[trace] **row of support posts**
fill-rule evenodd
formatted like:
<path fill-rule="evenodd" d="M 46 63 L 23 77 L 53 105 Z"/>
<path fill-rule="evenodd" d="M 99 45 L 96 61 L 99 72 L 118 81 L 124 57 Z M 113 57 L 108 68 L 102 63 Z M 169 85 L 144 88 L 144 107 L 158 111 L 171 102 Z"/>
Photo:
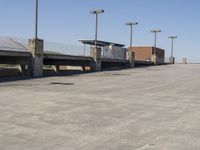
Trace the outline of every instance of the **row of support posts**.
<path fill-rule="evenodd" d="M 43 59 L 44 45 L 44 41 L 40 39 L 30 39 L 29 42 L 29 50 L 31 54 L 31 58 L 29 64 L 27 68 L 28 75 L 32 76 L 33 77 L 42 77 L 43 75 Z M 94 71 L 101 71 L 101 63 L 102 65 L 101 58 L 101 48 L 97 47 L 98 48 L 92 47 L 91 50 L 91 56 L 93 59 L 94 60 L 91 65 L 91 69 Z M 127 58 L 126 58 L 129 62 L 129 67 L 133 67 L 135 66 L 134 61 L 134 52 L 130 51 L 132 50 L 127 50 Z M 59 65 L 55 65 L 54 68 L 55 72 L 59 72 Z M 25 66 L 20 66 L 21 73 L 22 72 L 24 72 L 25 68 Z"/>

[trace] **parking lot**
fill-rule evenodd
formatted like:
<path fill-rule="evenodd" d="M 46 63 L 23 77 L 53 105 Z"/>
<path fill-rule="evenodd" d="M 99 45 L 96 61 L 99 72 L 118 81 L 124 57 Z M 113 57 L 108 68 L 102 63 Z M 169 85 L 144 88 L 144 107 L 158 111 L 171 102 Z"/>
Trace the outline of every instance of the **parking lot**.
<path fill-rule="evenodd" d="M 200 65 L 196 64 L 184 65 L 174 65 L 158 66 L 111 71 L 58 77 L 52 77 L 28 80 L 23 80 L 11 82 L 4 82 L 0 83 L 0 150 L 200 150 Z"/>

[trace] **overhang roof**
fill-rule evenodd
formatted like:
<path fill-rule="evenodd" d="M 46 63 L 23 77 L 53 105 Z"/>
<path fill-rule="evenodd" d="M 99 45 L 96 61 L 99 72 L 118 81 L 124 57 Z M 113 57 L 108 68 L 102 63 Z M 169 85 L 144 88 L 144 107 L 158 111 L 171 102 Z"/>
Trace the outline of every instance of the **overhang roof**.
<path fill-rule="evenodd" d="M 126 45 L 115 43 L 110 42 L 102 41 L 97 40 L 97 46 L 101 47 L 110 46 L 110 45 L 115 46 L 123 47 Z M 89 45 L 95 45 L 95 40 L 79 40 L 81 43 Z"/>

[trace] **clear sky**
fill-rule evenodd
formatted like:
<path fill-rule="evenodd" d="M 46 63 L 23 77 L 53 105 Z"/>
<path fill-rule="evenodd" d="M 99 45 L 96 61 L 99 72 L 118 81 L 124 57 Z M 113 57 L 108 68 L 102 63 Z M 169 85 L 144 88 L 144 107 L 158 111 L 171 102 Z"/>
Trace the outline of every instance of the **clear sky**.
<path fill-rule="evenodd" d="M 160 29 L 163 31 L 158 36 L 158 47 L 164 48 L 166 51 L 166 55 L 169 56 L 171 42 L 168 38 L 169 35 L 176 35 L 179 37 L 175 43 L 175 56 L 179 59 L 185 57 L 189 58 L 191 60 L 200 62 L 200 4 L 200 0 L 39 0 L 40 4 L 39 37 L 45 40 L 70 44 L 77 44 L 78 39 L 94 39 L 94 16 L 89 14 L 89 10 L 96 9 L 104 9 L 105 13 L 100 15 L 99 24 L 99 39 L 113 42 L 117 42 L 128 45 L 129 43 L 129 28 L 123 24 L 130 21 L 136 21 L 140 24 L 134 28 L 134 45 L 138 46 L 145 45 L 149 46 L 153 45 L 153 35 L 149 30 L 156 29 Z M 0 27 L 0 36 L 8 36 L 24 38 L 31 38 L 34 34 L 34 0 L 0 0 L 0 16 L 1 20 Z"/>

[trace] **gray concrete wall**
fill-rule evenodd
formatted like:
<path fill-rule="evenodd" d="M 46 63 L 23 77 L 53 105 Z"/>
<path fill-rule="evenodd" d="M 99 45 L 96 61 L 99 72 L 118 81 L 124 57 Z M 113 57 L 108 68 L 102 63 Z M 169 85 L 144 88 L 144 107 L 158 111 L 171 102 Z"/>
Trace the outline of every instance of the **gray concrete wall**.
<path fill-rule="evenodd" d="M 126 59 L 126 49 L 118 46 L 107 46 L 103 48 L 103 56 L 104 58 L 119 59 Z"/>
<path fill-rule="evenodd" d="M 14 67 L 10 68 L 12 67 L 7 68 L 9 67 L 0 67 L 0 77 L 11 77 L 20 76 L 21 74 L 20 70 L 18 69 L 20 68 Z"/>
<path fill-rule="evenodd" d="M 44 49 L 43 40 L 37 39 L 30 39 L 29 42 L 29 50 L 31 53 L 31 63 L 30 68 L 31 72 L 30 72 L 33 77 L 39 77 L 43 76 L 43 53 Z"/>
<path fill-rule="evenodd" d="M 94 61 L 93 66 L 92 64 L 93 71 L 100 71 L 101 69 L 101 48 L 94 49 L 96 48 L 92 47 L 91 46 L 90 53 L 91 57 L 93 57 Z"/>
<path fill-rule="evenodd" d="M 126 56 L 128 61 L 129 61 L 130 65 L 130 67 L 135 67 L 135 53 L 130 50 L 127 50 L 127 52 Z"/>

